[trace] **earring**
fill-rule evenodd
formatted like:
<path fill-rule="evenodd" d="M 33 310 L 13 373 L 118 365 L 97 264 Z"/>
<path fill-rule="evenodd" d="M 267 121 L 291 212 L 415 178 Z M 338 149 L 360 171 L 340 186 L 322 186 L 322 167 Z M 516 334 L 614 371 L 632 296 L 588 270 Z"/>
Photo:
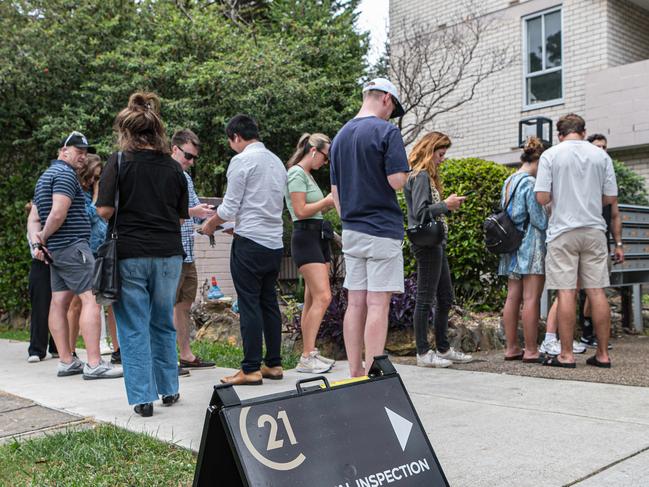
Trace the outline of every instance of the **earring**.
<path fill-rule="evenodd" d="M 315 154 L 313 151 L 312 156 L 312 158 L 315 158 Z"/>

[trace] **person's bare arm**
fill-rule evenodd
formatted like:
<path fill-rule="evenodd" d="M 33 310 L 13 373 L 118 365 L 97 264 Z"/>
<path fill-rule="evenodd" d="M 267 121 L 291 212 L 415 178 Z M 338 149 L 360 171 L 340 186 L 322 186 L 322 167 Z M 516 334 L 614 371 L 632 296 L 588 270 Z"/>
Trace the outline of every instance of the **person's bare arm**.
<path fill-rule="evenodd" d="M 42 244 L 46 242 L 48 238 L 58 230 L 64 222 L 67 216 L 68 211 L 73 201 L 68 196 L 58 193 L 54 193 L 52 196 L 52 208 L 46 220 L 44 227 L 38 234 L 42 240 Z"/>
<path fill-rule="evenodd" d="M 39 215 L 35 204 L 32 204 L 30 212 L 28 216 L 27 225 L 27 229 L 29 238 L 31 242 L 36 243 L 36 234 L 42 230 L 42 227 Z"/>
<path fill-rule="evenodd" d="M 101 216 L 104 220 L 108 221 L 113 216 L 114 212 L 114 208 L 112 207 L 102 206 L 104 207 L 97 207 L 96 210 L 99 216 Z"/>
<path fill-rule="evenodd" d="M 332 185 L 331 188 L 331 194 L 333 198 L 334 205 L 339 216 L 340 217 L 341 216 L 340 203 L 338 194 L 337 187 L 336 185 Z"/>
<path fill-rule="evenodd" d="M 618 246 L 617 244 L 622 242 L 622 223 L 621 216 L 618 205 L 616 200 L 611 206 L 611 231 L 613 235 L 615 242 L 614 258 L 617 263 L 621 263 L 624 262 L 624 250 L 622 246 Z"/>
<path fill-rule="evenodd" d="M 290 197 L 294 212 L 298 219 L 306 219 L 311 217 L 320 212 L 328 210 L 334 206 L 334 202 L 332 194 L 330 194 L 318 201 L 313 203 L 306 203 L 306 192 L 291 192 Z"/>
<path fill-rule="evenodd" d="M 209 235 L 213 234 L 217 227 L 227 221 L 223 219 L 216 213 L 210 218 L 203 223 L 199 230 L 202 234 Z"/>
<path fill-rule="evenodd" d="M 536 199 L 539 204 L 543 206 L 548 205 L 551 201 L 551 193 L 549 192 L 538 191 L 537 193 L 536 191 Z"/>
<path fill-rule="evenodd" d="M 391 187 L 396 191 L 397 191 L 403 188 L 407 181 L 408 176 L 408 172 L 399 172 L 387 176 L 388 181 Z"/>
<path fill-rule="evenodd" d="M 613 205 L 614 203 L 617 204 L 617 196 L 613 196 L 603 195 L 602 200 L 602 206 Z"/>

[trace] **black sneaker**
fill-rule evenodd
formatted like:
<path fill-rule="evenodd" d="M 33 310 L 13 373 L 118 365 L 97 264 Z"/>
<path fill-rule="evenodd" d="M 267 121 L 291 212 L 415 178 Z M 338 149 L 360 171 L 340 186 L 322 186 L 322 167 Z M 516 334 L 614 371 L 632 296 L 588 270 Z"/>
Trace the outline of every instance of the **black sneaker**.
<path fill-rule="evenodd" d="M 163 406 L 167 407 L 172 405 L 177 402 L 178 402 L 179 398 L 179 393 L 175 393 L 177 394 L 169 395 L 163 395 L 162 398 L 162 402 Z"/>
<path fill-rule="evenodd" d="M 588 348 L 593 348 L 593 349 L 597 348 L 598 344 L 598 342 L 595 336 L 594 335 L 592 336 L 585 336 L 587 337 L 582 336 L 580 340 L 582 342 L 581 343 L 585 344 Z M 612 350 L 612 344 L 608 343 L 608 350 Z"/>
<path fill-rule="evenodd" d="M 142 403 L 144 404 L 139 404 L 134 407 L 134 412 L 144 417 L 151 417 L 153 414 L 153 403 Z"/>
<path fill-rule="evenodd" d="M 121 354 L 120 349 L 117 349 L 117 350 L 111 353 L 111 363 L 114 364 L 121 364 Z"/>

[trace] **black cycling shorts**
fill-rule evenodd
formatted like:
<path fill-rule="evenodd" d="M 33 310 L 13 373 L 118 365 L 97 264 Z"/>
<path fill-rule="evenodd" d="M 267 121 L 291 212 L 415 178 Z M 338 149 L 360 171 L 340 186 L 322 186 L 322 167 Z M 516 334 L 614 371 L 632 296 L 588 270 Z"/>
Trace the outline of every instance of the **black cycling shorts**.
<path fill-rule="evenodd" d="M 298 229 L 294 228 L 291 241 L 291 249 L 293 260 L 298 268 L 305 264 L 314 263 L 329 263 L 331 259 L 330 239 L 322 239 L 322 231 L 314 229 Z"/>

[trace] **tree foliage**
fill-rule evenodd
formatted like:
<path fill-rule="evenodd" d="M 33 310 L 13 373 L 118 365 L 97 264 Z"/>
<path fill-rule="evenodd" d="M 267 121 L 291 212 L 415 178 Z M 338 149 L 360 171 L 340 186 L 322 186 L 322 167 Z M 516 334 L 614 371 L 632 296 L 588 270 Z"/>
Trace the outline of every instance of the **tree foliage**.
<path fill-rule="evenodd" d="M 363 76 L 367 37 L 354 30 L 358 0 L 294 0 L 252 1 L 230 0 L 213 1 L 97 0 L 77 3 L 69 0 L 13 0 L 0 3 L 0 24 L 2 31 L 0 78 L 0 126 L 4 134 L 0 141 L 0 160 L 7 176 L 0 181 L 1 217 L 5 227 L 0 240 L 0 310 L 24 309 L 28 263 L 23 206 L 32 197 L 34 181 L 56 154 L 57 144 L 65 134 L 74 129 L 84 132 L 105 158 L 114 148 L 113 119 L 134 90 L 153 90 L 162 98 L 162 116 L 170 133 L 185 126 L 195 131 L 204 143 L 194 176 L 199 193 L 218 196 L 224 192 L 225 170 L 232 153 L 224 139 L 224 123 L 237 112 L 250 113 L 258 119 L 263 139 L 269 148 L 286 160 L 302 131 L 320 131 L 333 136 L 339 127 L 354 114 L 360 103 L 358 80 Z"/>

